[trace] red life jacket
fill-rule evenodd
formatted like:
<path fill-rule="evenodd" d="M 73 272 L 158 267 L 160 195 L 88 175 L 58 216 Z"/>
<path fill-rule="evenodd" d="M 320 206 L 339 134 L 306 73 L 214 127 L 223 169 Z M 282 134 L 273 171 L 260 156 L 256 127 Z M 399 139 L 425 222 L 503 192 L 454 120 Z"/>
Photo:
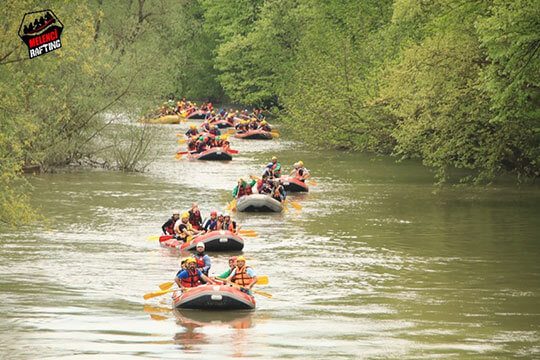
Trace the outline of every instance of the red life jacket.
<path fill-rule="evenodd" d="M 195 287 L 201 285 L 201 280 L 198 274 L 198 270 L 196 268 L 194 272 L 193 272 L 188 269 L 187 271 L 188 273 L 188 278 L 184 279 L 180 279 L 181 281 L 181 285 L 184 287 L 189 287 L 187 288 Z"/>
<path fill-rule="evenodd" d="M 236 270 L 235 274 L 232 278 L 231 280 L 232 282 L 238 284 L 236 285 L 244 286 L 248 285 L 252 282 L 253 278 L 247 274 L 247 266 L 245 266 L 241 269 L 236 268 Z"/>
<path fill-rule="evenodd" d="M 238 190 L 237 198 L 239 198 L 245 195 L 249 195 L 252 194 L 252 190 L 251 187 L 246 184 L 246 186 L 240 186 Z"/>
<path fill-rule="evenodd" d="M 199 268 L 201 269 L 205 267 L 204 255 L 206 254 L 202 253 L 204 254 L 198 254 L 198 253 L 194 255 L 195 260 L 196 258 L 197 264 L 197 268 Z"/>

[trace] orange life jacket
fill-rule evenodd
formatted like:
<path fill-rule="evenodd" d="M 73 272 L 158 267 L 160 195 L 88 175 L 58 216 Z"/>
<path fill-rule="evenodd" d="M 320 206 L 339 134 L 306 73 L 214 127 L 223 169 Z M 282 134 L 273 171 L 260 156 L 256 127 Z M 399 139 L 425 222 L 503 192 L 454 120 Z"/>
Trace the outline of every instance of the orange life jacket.
<path fill-rule="evenodd" d="M 184 279 L 180 279 L 181 281 L 181 285 L 184 287 L 190 287 L 188 288 L 195 287 L 201 285 L 201 280 L 198 274 L 198 269 L 195 269 L 192 273 L 192 271 L 188 269 L 187 271 L 188 273 L 188 278 Z"/>
<path fill-rule="evenodd" d="M 238 284 L 236 285 L 244 286 L 248 285 L 252 282 L 253 278 L 247 274 L 247 266 L 244 266 L 244 267 L 240 269 L 236 268 L 236 270 L 235 274 L 232 278 L 231 280 L 232 282 Z"/>

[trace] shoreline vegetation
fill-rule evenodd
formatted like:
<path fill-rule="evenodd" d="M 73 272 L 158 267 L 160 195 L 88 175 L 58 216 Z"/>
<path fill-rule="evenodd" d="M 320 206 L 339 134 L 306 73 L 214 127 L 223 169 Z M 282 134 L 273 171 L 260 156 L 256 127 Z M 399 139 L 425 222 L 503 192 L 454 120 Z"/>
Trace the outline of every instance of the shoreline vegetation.
<path fill-rule="evenodd" d="M 24 12 L 36 10 L 37 2 L 8 0 L 5 5 L 5 30 L 0 36 L 0 224 L 29 223 L 35 214 L 28 205 L 30 186 L 23 175 L 23 167 L 50 169 L 80 162 L 107 162 L 110 168 L 136 172 L 139 162 L 129 156 L 131 146 L 139 146 L 137 158 L 145 158 L 151 131 L 136 127 L 123 139 L 113 133 L 120 126 L 106 117 L 106 113 L 132 111 L 133 121 L 161 104 L 171 94 L 220 103 L 232 102 L 267 108 L 298 139 L 313 146 L 389 155 L 399 159 L 416 158 L 435 171 L 435 182 L 448 183 L 453 169 L 464 169 L 469 175 L 460 178 L 461 183 L 488 184 L 502 174 L 511 174 L 519 182 L 533 182 L 540 174 L 540 9 L 534 0 L 449 1 L 383 0 L 349 1 L 331 3 L 302 0 L 233 0 L 221 3 L 211 0 L 139 0 L 120 4 L 97 0 L 86 3 L 60 3 L 53 10 L 65 26 L 62 49 L 29 61 L 26 47 L 16 35 Z M 105 148 L 112 159 L 103 160 Z"/>

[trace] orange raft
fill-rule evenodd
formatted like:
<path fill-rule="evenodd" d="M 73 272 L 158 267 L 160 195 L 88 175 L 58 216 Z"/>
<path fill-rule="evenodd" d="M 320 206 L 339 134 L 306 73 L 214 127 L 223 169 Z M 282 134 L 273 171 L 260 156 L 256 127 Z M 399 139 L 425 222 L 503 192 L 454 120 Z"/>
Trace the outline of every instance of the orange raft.
<path fill-rule="evenodd" d="M 188 159 L 199 160 L 219 160 L 223 161 L 232 160 L 232 154 L 235 153 L 230 151 L 230 150 L 223 147 L 213 147 L 199 153 L 192 153 L 188 154 Z"/>
<path fill-rule="evenodd" d="M 191 251 L 195 250 L 195 245 L 199 242 L 204 242 L 206 251 L 238 251 L 243 249 L 244 245 L 244 241 L 242 237 L 230 231 L 222 230 L 215 230 L 199 236 L 195 237 L 193 241 L 184 243 L 176 239 L 169 235 L 161 236 L 159 240 L 162 247 L 176 248 L 185 251 Z"/>
<path fill-rule="evenodd" d="M 254 297 L 234 287 L 227 285 L 213 285 L 207 284 L 192 288 L 185 292 L 175 291 L 172 296 L 174 308 L 181 309 L 225 310 L 251 310 L 255 308 L 256 304 Z"/>
<path fill-rule="evenodd" d="M 308 192 L 309 190 L 308 185 L 304 182 L 298 179 L 293 177 L 284 176 L 278 179 L 283 186 L 284 188 L 287 192 Z"/>
<path fill-rule="evenodd" d="M 244 132 L 235 134 L 235 138 L 244 139 L 249 139 L 266 140 L 270 140 L 274 137 L 273 136 L 270 132 L 262 130 L 251 130 Z"/>

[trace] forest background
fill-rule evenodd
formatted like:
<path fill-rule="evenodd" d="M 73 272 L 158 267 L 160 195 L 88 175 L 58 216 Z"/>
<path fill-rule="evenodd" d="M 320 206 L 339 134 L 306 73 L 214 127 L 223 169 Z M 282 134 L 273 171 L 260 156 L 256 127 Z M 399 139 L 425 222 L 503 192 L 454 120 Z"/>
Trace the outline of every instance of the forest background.
<path fill-rule="evenodd" d="M 488 184 L 504 173 L 515 177 L 517 183 L 534 181 L 540 174 L 540 0 L 362 0 L 325 1 L 303 0 L 94 0 L 86 2 L 9 0 L 0 8 L 4 21 L 0 42 L 0 224 L 29 223 L 35 216 L 29 205 L 29 185 L 22 173 L 23 167 L 38 166 L 45 172 L 69 165 L 95 165 L 127 171 L 142 170 L 141 160 L 151 148 L 148 126 L 130 126 L 128 131 L 117 131 L 122 122 L 114 114 L 128 114 L 133 120 L 162 103 L 170 94 L 219 103 L 230 102 L 267 108 L 295 138 L 313 146 L 391 155 L 398 159 L 417 158 L 432 169 L 437 183 L 449 182 L 455 169 L 467 169 L 458 176 L 461 183 Z M 51 8 L 64 25 L 61 50 L 29 60 L 26 47 L 17 34 L 22 17 L 27 12 Z"/>

